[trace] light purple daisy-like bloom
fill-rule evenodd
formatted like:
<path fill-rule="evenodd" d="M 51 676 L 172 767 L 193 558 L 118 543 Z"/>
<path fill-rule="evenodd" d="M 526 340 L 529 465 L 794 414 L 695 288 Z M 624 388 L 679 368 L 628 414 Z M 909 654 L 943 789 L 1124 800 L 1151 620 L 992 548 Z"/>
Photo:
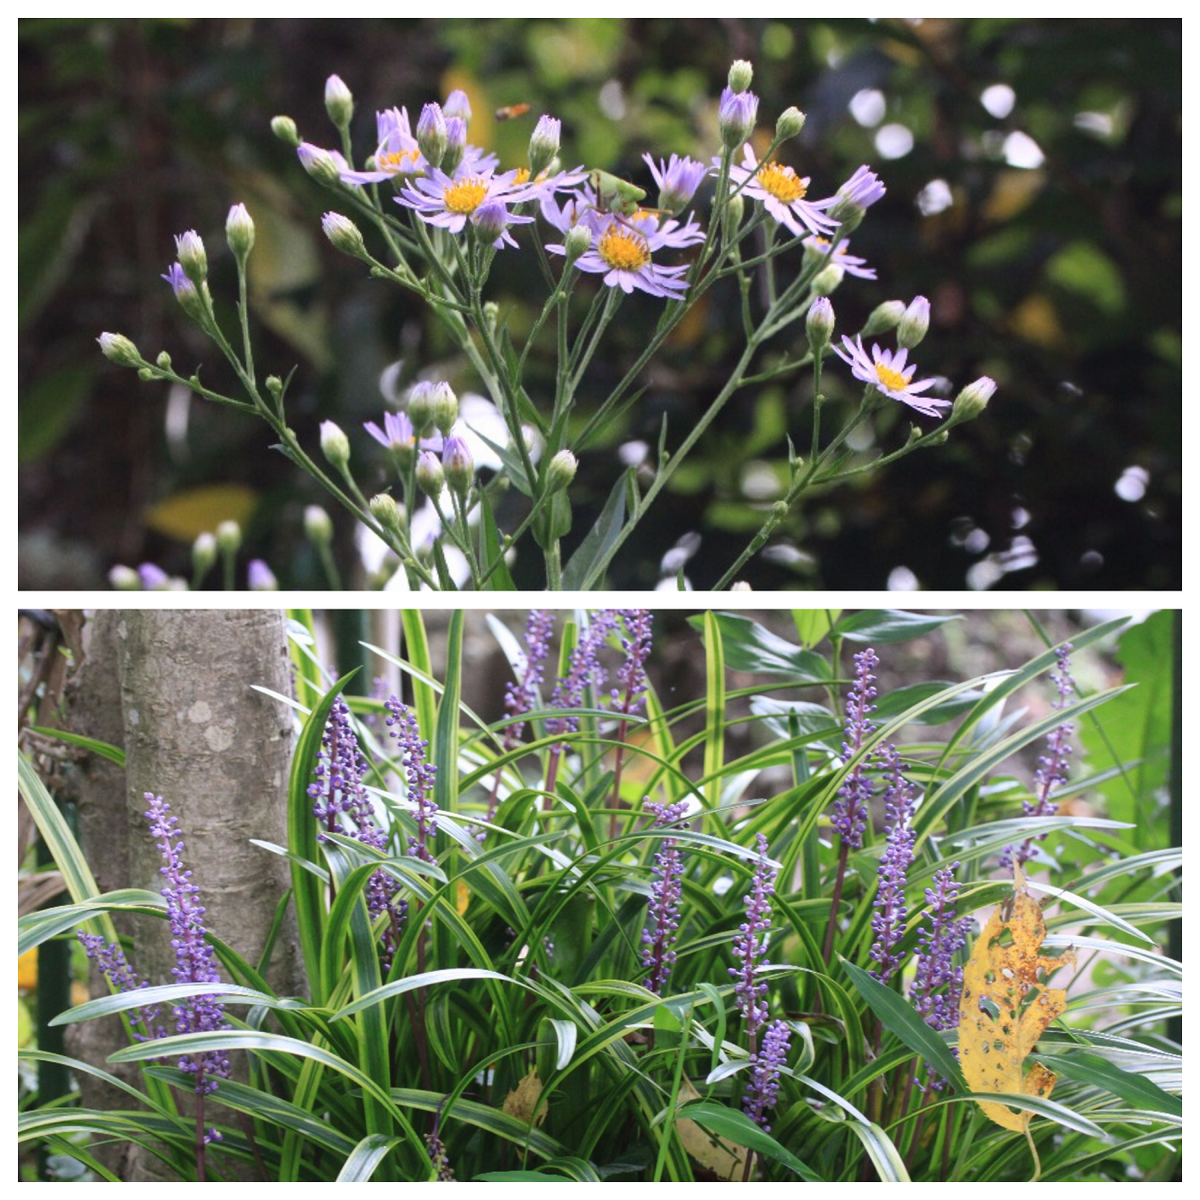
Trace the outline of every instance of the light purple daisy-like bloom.
<path fill-rule="evenodd" d="M 845 350 L 834 345 L 833 350 L 850 366 L 854 376 L 890 398 L 902 402 L 924 415 L 941 416 L 940 410 L 950 408 L 951 401 L 919 394 L 936 384 L 933 377 L 913 383 L 912 378 L 916 370 L 915 365 L 907 365 L 907 348 L 895 352 L 883 350 L 875 343 L 869 358 L 864 348 L 860 335 L 853 339 L 844 335 L 842 341 Z"/>
<path fill-rule="evenodd" d="M 798 176 L 794 169 L 773 160 L 760 163 L 750 145 L 745 144 L 743 163 L 730 166 L 730 181 L 733 188 L 741 187 L 741 195 L 760 201 L 773 218 L 797 236 L 826 234 L 835 229 L 838 223 L 824 212 L 835 203 L 833 199 L 810 201 L 806 199 L 810 178 Z"/>
<path fill-rule="evenodd" d="M 169 267 L 167 272 L 160 277 L 168 282 L 172 288 L 176 298 L 181 304 L 186 304 L 198 299 L 199 294 L 194 283 L 187 276 L 180 263 L 174 262 Z"/>
<path fill-rule="evenodd" d="M 453 178 L 436 169 L 431 169 L 426 177 L 413 179 L 396 199 L 397 203 L 414 210 L 423 221 L 459 234 L 469 220 L 476 221 L 480 210 L 489 202 L 498 202 L 506 207 L 527 200 L 530 195 L 528 188 L 515 182 L 516 172 L 512 170 L 497 177 L 489 167 L 477 172 L 465 171 L 461 167 Z M 529 223 L 534 219 L 508 213 L 508 223 Z"/>
<path fill-rule="evenodd" d="M 669 161 L 659 160 L 657 166 L 651 154 L 647 153 L 642 156 L 649 168 L 659 190 L 658 207 L 666 213 L 674 215 L 682 211 L 692 200 L 707 171 L 706 165 L 702 162 L 672 153 Z"/>
<path fill-rule="evenodd" d="M 834 243 L 828 238 L 817 235 L 812 235 L 804 239 L 803 245 L 807 251 L 827 259 L 830 264 L 841 268 L 845 274 L 865 279 L 873 280 L 877 278 L 876 271 L 866 265 L 866 260 L 848 253 L 849 246 L 848 241 L 842 240 L 834 249 Z"/>
<path fill-rule="evenodd" d="M 855 212 L 860 213 L 881 199 L 886 193 L 886 187 L 876 174 L 864 164 L 839 188 L 837 194 L 830 202 L 835 208 L 834 216 L 841 220 Z"/>
<path fill-rule="evenodd" d="M 364 428 L 377 442 L 394 453 L 401 452 L 415 447 L 416 441 L 411 420 L 407 413 L 386 412 L 383 417 L 384 425 L 382 429 L 374 422 L 364 422 Z"/>
<path fill-rule="evenodd" d="M 372 168 L 364 171 L 342 170 L 340 176 L 343 182 L 354 185 L 382 182 L 423 172 L 427 166 L 421 154 L 416 138 L 412 132 L 406 108 L 392 108 L 376 114 L 377 126 L 377 148 L 372 160 Z"/>
<path fill-rule="evenodd" d="M 723 144 L 729 149 L 733 149 L 751 135 L 756 124 L 759 97 L 749 90 L 737 92 L 727 85 L 723 90 L 718 105 L 718 124 Z"/>

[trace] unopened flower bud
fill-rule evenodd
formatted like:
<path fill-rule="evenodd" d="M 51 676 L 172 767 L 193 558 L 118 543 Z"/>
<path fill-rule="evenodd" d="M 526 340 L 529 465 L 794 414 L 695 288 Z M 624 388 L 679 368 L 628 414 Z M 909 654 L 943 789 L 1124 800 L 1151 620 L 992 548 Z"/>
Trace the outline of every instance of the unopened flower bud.
<path fill-rule="evenodd" d="M 577 457 L 568 449 L 563 449 L 556 453 L 547 464 L 545 480 L 547 492 L 551 494 L 566 489 L 574 479 L 578 465 Z"/>
<path fill-rule="evenodd" d="M 353 221 L 341 214 L 327 211 L 322 218 L 322 230 L 334 248 L 349 256 L 361 258 L 366 256 L 365 244 L 361 232 Z"/>
<path fill-rule="evenodd" d="M 220 522 L 217 526 L 215 533 L 217 547 L 223 555 L 234 555 L 240 549 L 242 542 L 242 531 L 237 521 L 231 519 Z"/>
<path fill-rule="evenodd" d="M 157 356 L 155 362 L 157 367 L 163 371 L 170 371 L 172 368 L 172 361 L 171 357 L 167 351 L 163 350 Z"/>
<path fill-rule="evenodd" d="M 97 340 L 102 352 L 106 358 L 118 365 L 129 367 L 140 367 L 143 361 L 135 344 L 125 335 L 103 332 Z"/>
<path fill-rule="evenodd" d="M 434 424 L 434 385 L 429 381 L 419 381 L 410 389 L 407 405 L 407 412 L 412 424 L 414 435 L 419 438 L 425 435 Z"/>
<path fill-rule="evenodd" d="M 322 453 L 331 466 L 342 472 L 347 471 L 350 457 L 350 446 L 346 434 L 334 421 L 326 420 L 320 424 L 320 442 Z"/>
<path fill-rule="evenodd" d="M 736 581 L 730 586 L 730 591 L 748 592 L 753 590 L 751 584 L 745 581 Z"/>
<path fill-rule="evenodd" d="M 923 340 L 928 330 L 930 319 L 930 304 L 925 296 L 917 296 L 908 305 L 897 327 L 897 343 L 900 348 L 913 348 Z"/>
<path fill-rule="evenodd" d="M 813 302 L 806 317 L 806 329 L 809 342 L 814 354 L 830 342 L 835 323 L 835 314 L 831 303 L 827 297 L 822 295 Z"/>
<path fill-rule="evenodd" d="M 822 297 L 830 295 L 842 283 L 844 276 L 844 270 L 840 265 L 830 264 L 818 273 L 812 283 L 812 289 L 817 296 Z"/>
<path fill-rule="evenodd" d="M 743 221 L 745 209 L 745 200 L 743 195 L 739 193 L 729 199 L 726 210 L 731 231 L 736 231 Z"/>
<path fill-rule="evenodd" d="M 372 497 L 369 503 L 370 512 L 383 528 L 397 532 L 403 532 L 404 516 L 403 509 L 390 494 L 381 493 Z"/>
<path fill-rule="evenodd" d="M 497 302 L 493 301 L 486 301 L 483 306 L 483 319 L 485 328 L 489 334 L 494 334 L 497 327 L 499 311 L 499 306 Z"/>
<path fill-rule="evenodd" d="M 447 145 L 447 135 L 445 119 L 439 104 L 431 103 L 424 105 L 418 121 L 415 135 L 420 151 L 428 163 L 434 167 L 440 167 L 445 154 Z"/>
<path fill-rule="evenodd" d="M 806 115 L 794 106 L 790 106 L 778 117 L 776 127 L 776 137 L 780 139 L 789 139 L 797 136 L 803 128 L 806 120 Z"/>
<path fill-rule="evenodd" d="M 308 505 L 304 511 L 304 528 L 306 536 L 311 543 L 318 547 L 331 545 L 333 535 L 333 523 L 328 513 L 318 505 Z"/>
<path fill-rule="evenodd" d="M 469 447 L 464 438 L 456 434 L 451 434 L 446 438 L 442 453 L 442 463 L 444 476 L 451 489 L 461 497 L 466 497 L 473 483 L 475 475 L 475 464 Z"/>
<path fill-rule="evenodd" d="M 472 217 L 472 222 L 484 242 L 490 245 L 500 239 L 508 224 L 508 211 L 504 203 L 498 200 L 489 200 L 479 205 Z"/>
<path fill-rule="evenodd" d="M 354 106 L 352 94 L 347 86 L 337 74 L 329 75 L 325 85 L 324 100 L 326 110 L 331 120 L 339 130 L 347 129 L 353 116 Z"/>
<path fill-rule="evenodd" d="M 723 145 L 728 149 L 736 149 L 748 139 L 754 130 L 757 115 L 758 97 L 753 93 L 746 91 L 736 91 L 726 88 L 719 103 L 718 118 L 719 130 Z"/>
<path fill-rule="evenodd" d="M 111 587 L 117 590 L 126 590 L 130 591 L 141 590 L 141 580 L 137 571 L 126 565 L 119 564 L 112 567 L 108 573 L 108 580 Z"/>
<path fill-rule="evenodd" d="M 432 417 L 433 424 L 444 436 L 448 436 L 457 419 L 459 408 L 457 397 L 450 385 L 444 381 L 438 381 L 432 385 L 431 395 Z"/>
<path fill-rule="evenodd" d="M 903 317 L 907 308 L 901 300 L 890 300 L 882 303 L 873 310 L 860 332 L 862 337 L 876 336 L 895 328 Z"/>
<path fill-rule="evenodd" d="M 955 399 L 951 413 L 951 421 L 956 424 L 971 420 L 979 416 L 987 407 L 997 388 L 996 382 L 989 377 L 983 376 L 963 388 Z"/>
<path fill-rule="evenodd" d="M 193 571 L 197 577 L 203 578 L 216 562 L 218 550 L 216 536 L 211 532 L 205 531 L 198 535 L 193 543 L 191 552 Z"/>
<path fill-rule="evenodd" d="M 244 264 L 254 244 L 255 236 L 255 225 L 244 204 L 238 203 L 231 207 L 226 222 L 226 232 L 227 242 L 238 263 Z"/>
<path fill-rule="evenodd" d="M 567 262 L 572 263 L 588 250 L 592 241 L 592 234 L 590 229 L 581 224 L 577 224 L 568 231 L 564 239 L 564 246 Z"/>
<path fill-rule="evenodd" d="M 450 92 L 445 103 L 442 107 L 443 114 L 447 120 L 457 119 L 467 124 L 471 121 L 472 112 L 468 96 L 462 89 L 455 89 Z"/>
<path fill-rule="evenodd" d="M 273 375 L 268 375 L 265 380 L 265 386 L 269 394 L 277 405 L 280 403 L 284 389 L 283 381 L 277 376 Z"/>
<path fill-rule="evenodd" d="M 336 184 L 340 182 L 340 175 L 336 160 L 329 151 L 309 143 L 305 142 L 298 145 L 297 153 L 303 167 L 309 175 L 320 182 L 328 184 Z"/>
<path fill-rule="evenodd" d="M 745 92 L 751 85 L 753 76 L 753 68 L 751 62 L 739 59 L 734 61 L 731 65 L 728 76 L 728 86 L 735 93 Z"/>
<path fill-rule="evenodd" d="M 441 492 L 444 485 L 444 474 L 442 465 L 432 451 L 427 450 L 420 452 L 415 473 L 418 486 L 427 495 L 435 499 Z"/>
<path fill-rule="evenodd" d="M 559 152 L 561 136 L 561 120 L 547 115 L 541 115 L 530 139 L 529 150 L 530 178 L 534 179 L 547 168 Z"/>
<path fill-rule="evenodd" d="M 171 580 L 165 571 L 156 564 L 147 562 L 139 565 L 137 572 L 142 589 L 148 591 L 171 590 Z"/>
<path fill-rule="evenodd" d="M 179 263 L 188 279 L 198 287 L 203 283 L 207 275 L 207 258 L 203 241 L 195 230 L 191 230 L 176 236 L 177 258 Z"/>
<path fill-rule="evenodd" d="M 441 165 L 441 170 L 446 174 L 452 176 L 464 158 L 467 141 L 467 123 L 460 117 L 446 117 L 446 124 L 447 146 Z"/>
<path fill-rule="evenodd" d="M 276 137 L 295 149 L 301 144 L 296 124 L 290 116 L 278 115 L 273 117 L 270 124 L 272 132 Z"/>
<path fill-rule="evenodd" d="M 278 583 L 276 578 L 266 562 L 260 559 L 253 559 L 247 565 L 247 585 L 249 591 L 278 591 Z"/>
<path fill-rule="evenodd" d="M 866 209 L 878 201 L 886 192 L 885 186 L 875 173 L 864 165 L 858 168 L 849 180 L 838 189 L 837 201 L 826 214 L 841 224 L 840 234 L 844 235 L 849 233 L 860 224 Z"/>

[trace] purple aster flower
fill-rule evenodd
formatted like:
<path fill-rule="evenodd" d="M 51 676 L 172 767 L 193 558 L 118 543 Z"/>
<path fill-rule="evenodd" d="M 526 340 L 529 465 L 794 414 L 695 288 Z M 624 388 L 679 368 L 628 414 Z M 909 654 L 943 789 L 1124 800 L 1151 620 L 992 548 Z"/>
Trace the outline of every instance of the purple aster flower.
<path fill-rule="evenodd" d="M 461 89 L 455 89 L 450 92 L 442 109 L 447 120 L 458 119 L 466 123 L 470 122 L 472 115 L 472 111 L 467 94 Z"/>
<path fill-rule="evenodd" d="M 143 590 L 167 590 L 170 586 L 170 579 L 166 572 L 155 563 L 146 562 L 139 565 L 136 572 Z"/>
<path fill-rule="evenodd" d="M 384 425 L 382 429 L 374 422 L 364 422 L 364 427 L 375 440 L 397 456 L 415 454 L 416 441 L 412 423 L 407 413 L 396 413 L 388 412 L 384 414 Z"/>
<path fill-rule="evenodd" d="M 581 708 L 586 686 L 600 687 L 604 679 L 604 671 L 599 660 L 599 653 L 607 637 L 616 626 L 618 615 L 617 610 L 602 610 L 592 614 L 571 655 L 567 673 L 557 681 L 551 699 L 551 708 L 567 710 Z M 546 731 L 553 735 L 577 731 L 578 718 L 566 717 L 546 720 Z"/>
<path fill-rule="evenodd" d="M 825 234 L 836 228 L 837 223 L 823 211 L 832 205 L 832 200 L 810 201 L 806 199 L 810 181 L 808 177 L 799 177 L 792 167 L 773 161 L 760 163 L 749 144 L 744 147 L 744 157 L 741 165 L 733 164 L 730 168 L 731 188 L 740 188 L 743 194 L 762 203 L 771 216 L 797 236 Z"/>
<path fill-rule="evenodd" d="M 907 348 L 894 352 L 880 349 L 878 344 L 873 345 L 871 357 L 867 356 L 860 335 L 853 339 L 844 335 L 842 339 L 844 349 L 834 346 L 834 352 L 850 366 L 854 376 L 886 396 L 906 404 L 922 414 L 936 417 L 941 415 L 939 410 L 951 407 L 949 400 L 919 395 L 937 382 L 933 377 L 911 383 L 916 367 L 907 365 Z"/>
<path fill-rule="evenodd" d="M 668 161 L 659 160 L 657 166 L 651 154 L 647 153 L 642 156 L 649 168 L 659 190 L 658 207 L 666 214 L 675 215 L 683 211 L 692 200 L 707 171 L 706 165 L 702 162 L 672 153 Z"/>
<path fill-rule="evenodd" d="M 428 742 L 421 738 L 415 714 L 400 702 L 397 697 L 391 696 L 385 703 L 388 714 L 386 722 L 399 746 L 407 784 L 407 797 L 414 807 L 417 835 L 409 840 L 409 854 L 426 862 L 435 861 L 428 845 L 435 831 L 435 819 L 438 809 L 431 795 L 437 770 L 427 759 Z"/>
<path fill-rule="evenodd" d="M 736 980 L 735 993 L 753 1055 L 757 1032 L 766 1022 L 768 1015 L 767 984 L 759 979 L 760 969 L 770 964 L 766 954 L 771 918 L 770 899 L 774 892 L 777 869 L 769 860 L 767 839 L 761 832 L 757 837 L 758 861 L 755 868 L 750 894 L 743 897 L 747 920 L 740 926 L 734 941 L 734 955 L 739 964 L 727 971 Z"/>
<path fill-rule="evenodd" d="M 215 953 L 207 942 L 203 920 L 205 909 L 198 902 L 199 888 L 191 882 L 191 871 L 185 869 L 181 855 L 185 848 L 176 819 L 163 799 L 148 791 L 143 795 L 149 807 L 146 816 L 164 862 L 159 871 L 166 883 L 161 892 L 166 901 L 176 963 L 171 973 L 177 983 L 220 984 Z M 210 995 L 195 995 L 187 998 L 173 1008 L 176 1033 L 211 1032 L 229 1028 L 222 1005 Z M 230 1065 L 223 1051 L 209 1051 L 193 1056 L 187 1054 L 178 1060 L 178 1069 L 195 1077 L 194 1090 L 200 1096 L 211 1094 L 217 1087 L 217 1079 L 229 1077 Z M 206 1141 L 220 1137 L 212 1130 Z"/>
<path fill-rule="evenodd" d="M 873 671 L 879 661 L 873 649 L 869 648 L 854 656 L 856 677 L 847 698 L 846 711 L 845 739 L 842 746 L 842 754 L 847 761 L 860 751 L 865 741 L 877 727 L 868 718 L 875 708 L 872 702 L 877 695 Z M 866 773 L 871 761 L 869 755 L 857 761 L 839 791 L 839 799 L 834 805 L 832 824 L 850 849 L 860 849 L 868 813 L 868 807 L 874 788 Z"/>
<path fill-rule="evenodd" d="M 903 776 L 901 758 L 893 745 L 884 750 L 885 769 L 883 775 L 886 785 L 884 794 L 886 839 L 878 870 L 878 881 L 872 924 L 875 939 L 869 955 L 876 964 L 870 973 L 882 983 L 887 983 L 901 962 L 898 950 L 904 934 L 907 917 L 905 890 L 908 869 L 913 858 L 916 833 L 911 824 L 917 797 L 915 787 Z"/>
<path fill-rule="evenodd" d="M 937 871 L 925 893 L 928 915 L 918 934 L 918 958 L 910 998 L 918 1013 L 931 1028 L 940 1031 L 957 1027 L 963 970 L 953 962 L 955 954 L 965 946 L 970 919 L 957 917 L 957 902 L 961 884 L 954 879 L 954 872 L 960 864 L 956 862 Z"/>
<path fill-rule="evenodd" d="M 498 250 L 508 246 L 516 248 L 518 244 L 508 230 L 508 225 L 512 223 L 531 223 L 534 218 L 526 216 L 513 216 L 503 201 L 491 199 L 481 204 L 472 217 L 472 221 L 476 227 L 481 238 Z"/>
<path fill-rule="evenodd" d="M 446 149 L 440 165 L 444 172 L 453 176 L 464 160 L 467 150 L 467 123 L 464 119 L 447 115 L 445 120 L 446 132 Z"/>
<path fill-rule="evenodd" d="M 431 169 L 426 177 L 415 178 L 405 186 L 400 196 L 395 197 L 396 202 L 415 211 L 423 221 L 459 234 L 486 201 L 497 201 L 507 206 L 529 199 L 528 189 L 515 183 L 515 170 L 496 177 L 491 168 L 468 173 L 461 167 L 454 179 L 438 169 Z M 534 219 L 509 214 L 509 223 L 528 223 Z"/>
<path fill-rule="evenodd" d="M 1047 754 L 1039 757 L 1039 765 L 1034 777 L 1035 793 L 1034 798 L 1023 801 L 1023 813 L 1028 816 L 1053 816 L 1058 810 L 1058 804 L 1051 800 L 1051 794 L 1068 780 L 1074 723 L 1065 722 L 1055 727 L 1047 739 Z M 1071 671 L 1070 654 L 1073 648 L 1069 642 L 1055 650 L 1058 666 L 1058 672 L 1051 672 L 1050 677 L 1059 695 L 1052 705 L 1056 709 L 1066 708 L 1077 689 Z M 1034 856 L 1033 842 L 1044 840 L 1047 835 L 1043 833 L 1034 838 L 1025 839 L 1018 848 L 1006 847 L 1000 861 L 1004 869 L 1010 869 L 1014 860 L 1022 866 Z"/>
<path fill-rule="evenodd" d="M 653 261 L 652 254 L 657 249 L 682 245 L 679 239 L 690 229 L 698 230 L 698 226 L 688 226 L 678 235 L 669 229 L 657 230 L 655 219 L 636 224 L 628 218 L 620 218 L 612 214 L 598 214 L 593 212 L 593 218 L 601 227 L 594 231 L 592 245 L 573 262 L 579 270 L 603 275 L 605 284 L 610 287 L 620 287 L 627 295 L 635 289 L 663 299 L 678 299 L 687 291 L 686 275 L 687 265 L 663 266 Z M 566 254 L 566 248 L 561 243 L 546 246 L 551 253 Z M 676 227 L 679 222 L 666 222 L 667 226 Z"/>
<path fill-rule="evenodd" d="M 345 157 L 338 151 L 321 148 L 311 143 L 303 142 L 297 148 L 297 154 L 302 166 L 309 175 L 321 182 L 333 184 L 351 172 Z"/>
<path fill-rule="evenodd" d="M 838 243 L 835 250 L 830 239 L 817 235 L 813 235 L 804 239 L 803 244 L 805 250 L 815 256 L 827 259 L 830 264 L 840 267 L 847 274 L 861 278 L 873 280 L 877 278 L 876 271 L 866 265 L 866 260 L 848 253 L 848 241 L 843 240 Z"/>
<path fill-rule="evenodd" d="M 876 174 L 863 164 L 839 189 L 836 196 L 831 199 L 832 210 L 830 215 L 839 222 L 844 222 L 855 216 L 861 217 L 862 213 L 886 194 L 886 188 Z"/>
<path fill-rule="evenodd" d="M 780 1081 L 780 1069 L 785 1064 L 790 1042 L 790 1029 L 784 1021 L 778 1019 L 769 1026 L 764 1036 L 761 1050 L 751 1054 L 749 1077 L 743 1099 L 743 1111 L 768 1134 L 771 1128 L 765 1116 L 766 1111 L 776 1106 Z"/>
<path fill-rule="evenodd" d="M 393 108 L 376 114 L 377 126 L 377 146 L 372 162 L 372 169 L 364 171 L 352 171 L 346 163 L 339 176 L 343 182 L 354 185 L 383 182 L 394 178 L 418 174 L 426 168 L 416 139 L 412 133 L 406 108 Z"/>
<path fill-rule="evenodd" d="M 651 885 L 651 898 L 648 911 L 648 921 L 642 932 L 642 964 L 649 972 L 645 987 L 661 997 L 676 957 L 673 947 L 678 935 L 682 889 L 682 856 L 675 838 L 664 838 L 659 841 L 652 870 L 655 878 Z M 648 802 L 643 807 L 654 818 L 653 827 L 659 829 L 672 825 L 683 817 L 687 810 L 686 801 L 670 805 Z"/>
<path fill-rule="evenodd" d="M 177 300 L 186 309 L 199 301 L 199 294 L 195 284 L 188 277 L 179 262 L 174 262 L 168 267 L 168 272 L 160 277 L 170 284 Z"/>

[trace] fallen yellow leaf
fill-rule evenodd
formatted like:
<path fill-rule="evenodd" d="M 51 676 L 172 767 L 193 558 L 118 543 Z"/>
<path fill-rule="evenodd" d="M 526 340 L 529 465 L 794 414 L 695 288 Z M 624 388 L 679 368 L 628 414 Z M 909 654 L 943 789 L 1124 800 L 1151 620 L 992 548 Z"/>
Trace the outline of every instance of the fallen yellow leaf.
<path fill-rule="evenodd" d="M 1011 900 L 996 908 L 979 938 L 964 973 L 959 1012 L 959 1054 L 964 1077 L 973 1092 L 1048 1097 L 1057 1077 L 1041 1064 L 1033 1063 L 1026 1070 L 1026 1061 L 1046 1027 L 1066 1009 L 1066 990 L 1046 987 L 1045 976 L 1076 960 L 1072 950 L 1056 958 L 1039 954 L 1046 930 L 1040 904 L 1029 894 L 1021 868 L 1014 864 L 1014 891 Z M 1033 1114 L 980 1100 L 980 1107 L 989 1118 L 1006 1129 L 1026 1133 Z"/>
<path fill-rule="evenodd" d="M 509 1094 L 503 1102 L 502 1111 L 528 1125 L 532 1118 L 534 1126 L 540 1126 L 544 1123 L 547 1109 L 543 1106 L 538 1108 L 543 1086 L 536 1069 L 532 1067 L 528 1073 Z"/>
<path fill-rule="evenodd" d="M 736 1181 L 742 1178 L 746 1154 L 745 1148 L 728 1142 L 711 1133 L 692 1120 L 684 1118 L 676 1121 L 676 1128 L 682 1143 L 691 1157 L 723 1181 Z M 681 1082 L 678 1100 L 679 1107 L 703 1098 L 686 1076 Z"/>

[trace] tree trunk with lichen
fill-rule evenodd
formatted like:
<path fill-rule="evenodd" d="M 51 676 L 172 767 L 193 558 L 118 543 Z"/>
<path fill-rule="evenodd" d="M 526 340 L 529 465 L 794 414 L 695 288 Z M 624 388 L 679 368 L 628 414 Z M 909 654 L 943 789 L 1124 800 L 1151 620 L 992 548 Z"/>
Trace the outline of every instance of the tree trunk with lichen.
<path fill-rule="evenodd" d="M 253 965 L 258 965 L 280 900 L 291 885 L 287 861 L 251 844 L 251 839 L 286 842 L 286 794 L 293 740 L 291 711 L 253 685 L 288 695 L 292 685 L 282 613 L 262 610 L 119 610 L 97 616 L 95 634 L 111 646 L 126 762 L 120 813 L 108 819 L 123 832 L 128 858 L 128 885 L 160 891 L 162 862 L 145 820 L 147 791 L 165 798 L 179 823 L 184 862 L 200 892 L 206 926 Z M 141 918 L 138 923 L 136 969 L 154 984 L 172 982 L 173 955 L 168 924 Z M 301 990 L 303 976 L 294 923 L 288 921 L 277 938 L 264 975 L 283 995 Z M 157 1158 L 134 1147 L 124 1177 L 133 1181 L 156 1181 L 171 1178 Z M 244 1076 L 245 1063 L 232 1058 L 234 1076 Z M 95 853 L 107 853 L 93 844 L 87 854 L 95 867 Z M 180 1096 L 182 1109 L 190 1112 L 191 1096 Z"/>

